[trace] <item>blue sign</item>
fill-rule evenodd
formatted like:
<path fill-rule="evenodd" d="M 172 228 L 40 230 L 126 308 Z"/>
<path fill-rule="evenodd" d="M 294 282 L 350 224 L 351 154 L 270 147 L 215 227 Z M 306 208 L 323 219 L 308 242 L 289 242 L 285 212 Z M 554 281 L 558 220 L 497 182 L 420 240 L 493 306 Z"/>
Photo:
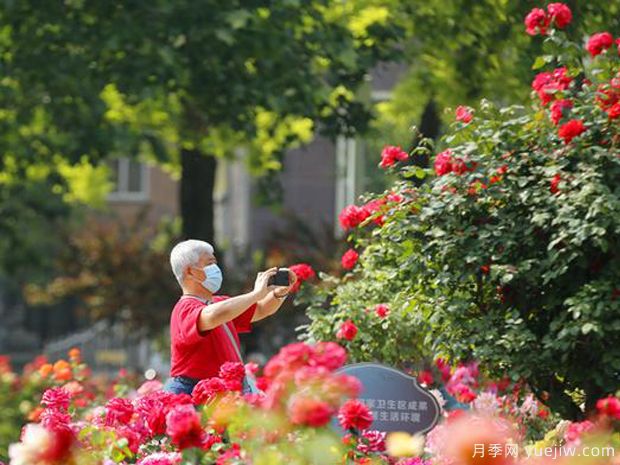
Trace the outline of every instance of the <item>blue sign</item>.
<path fill-rule="evenodd" d="M 359 379 L 363 387 L 358 400 L 366 404 L 371 411 L 374 419 L 371 429 L 387 432 L 405 431 L 411 434 L 424 433 L 432 429 L 438 422 L 441 409 L 435 397 L 427 390 L 419 386 L 416 379 L 396 369 L 376 363 L 361 363 L 344 366 L 338 372 L 353 376 Z"/>

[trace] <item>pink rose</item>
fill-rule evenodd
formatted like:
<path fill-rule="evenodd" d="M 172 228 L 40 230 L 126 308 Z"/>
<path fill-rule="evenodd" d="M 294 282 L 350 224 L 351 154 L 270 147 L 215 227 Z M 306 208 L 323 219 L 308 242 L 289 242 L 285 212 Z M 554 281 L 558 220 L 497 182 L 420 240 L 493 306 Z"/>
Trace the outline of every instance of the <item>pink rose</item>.
<path fill-rule="evenodd" d="M 539 8 L 533 8 L 530 12 L 526 17 L 524 22 L 526 27 L 526 32 L 530 35 L 534 35 L 538 34 L 545 35 L 549 25 L 550 19 L 544 10 Z"/>
<path fill-rule="evenodd" d="M 409 158 L 408 154 L 404 151 L 398 146 L 385 146 L 381 154 L 381 161 L 379 166 L 384 169 L 392 166 L 398 161 L 405 161 Z"/>
<path fill-rule="evenodd" d="M 471 108 L 464 106 L 458 106 L 456 109 L 456 120 L 459 121 L 466 123 L 466 124 L 470 122 L 473 118 L 473 113 Z"/>
<path fill-rule="evenodd" d="M 562 29 L 566 27 L 572 20 L 572 13 L 570 9 L 566 4 L 562 3 L 552 3 L 547 6 L 547 10 L 551 19 L 555 24 L 558 28 Z"/>

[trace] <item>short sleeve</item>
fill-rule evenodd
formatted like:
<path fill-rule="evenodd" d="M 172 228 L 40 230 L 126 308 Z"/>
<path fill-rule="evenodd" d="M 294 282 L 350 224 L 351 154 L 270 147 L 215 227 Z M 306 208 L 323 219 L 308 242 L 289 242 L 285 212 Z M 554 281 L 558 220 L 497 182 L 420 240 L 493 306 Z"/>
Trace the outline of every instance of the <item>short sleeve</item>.
<path fill-rule="evenodd" d="M 251 325 L 252 319 L 255 313 L 257 306 L 256 304 L 252 304 L 251 306 L 240 315 L 233 320 L 233 322 L 238 333 L 247 333 L 251 331 Z"/>
<path fill-rule="evenodd" d="M 202 302 L 192 299 L 187 299 L 179 310 L 178 317 L 178 329 L 180 342 L 183 344 L 190 345 L 194 344 L 200 341 L 202 337 L 208 334 L 208 331 L 204 332 L 200 332 L 198 329 L 198 320 L 202 310 L 206 306 Z"/>

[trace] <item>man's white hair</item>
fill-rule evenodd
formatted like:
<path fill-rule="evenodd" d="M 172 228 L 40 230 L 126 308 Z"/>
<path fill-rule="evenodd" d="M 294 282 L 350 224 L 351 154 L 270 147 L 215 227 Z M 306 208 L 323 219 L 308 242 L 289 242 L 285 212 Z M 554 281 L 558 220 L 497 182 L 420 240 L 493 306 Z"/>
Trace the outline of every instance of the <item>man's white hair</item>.
<path fill-rule="evenodd" d="M 214 249 L 212 245 L 204 241 L 189 239 L 175 245 L 170 254 L 170 263 L 175 276 L 180 285 L 182 285 L 185 271 L 189 266 L 196 266 L 198 263 L 202 255 L 206 253 L 211 255 L 214 253 Z"/>

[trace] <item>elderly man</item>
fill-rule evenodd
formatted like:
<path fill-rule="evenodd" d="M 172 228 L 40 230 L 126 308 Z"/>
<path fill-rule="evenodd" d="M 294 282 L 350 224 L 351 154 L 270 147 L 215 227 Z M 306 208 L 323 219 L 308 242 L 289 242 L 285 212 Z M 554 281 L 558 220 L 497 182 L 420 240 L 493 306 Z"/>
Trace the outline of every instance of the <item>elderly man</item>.
<path fill-rule="evenodd" d="M 176 245 L 171 252 L 170 259 L 173 272 L 181 287 L 183 293 L 172 311 L 170 324 L 171 346 L 171 377 L 164 388 L 169 392 L 191 394 L 196 384 L 202 379 L 218 376 L 220 366 L 226 362 L 242 362 L 238 333 L 250 332 L 252 322 L 258 321 L 275 313 L 283 303 L 296 279 L 295 273 L 289 272 L 290 287 L 269 285 L 269 280 L 278 270 L 273 268 L 258 274 L 252 291 L 235 297 L 224 298 L 213 295 L 220 289 L 223 278 L 211 245 L 200 240 L 186 240 Z M 256 391 L 252 378 L 246 375 L 244 382 L 244 392 Z"/>

